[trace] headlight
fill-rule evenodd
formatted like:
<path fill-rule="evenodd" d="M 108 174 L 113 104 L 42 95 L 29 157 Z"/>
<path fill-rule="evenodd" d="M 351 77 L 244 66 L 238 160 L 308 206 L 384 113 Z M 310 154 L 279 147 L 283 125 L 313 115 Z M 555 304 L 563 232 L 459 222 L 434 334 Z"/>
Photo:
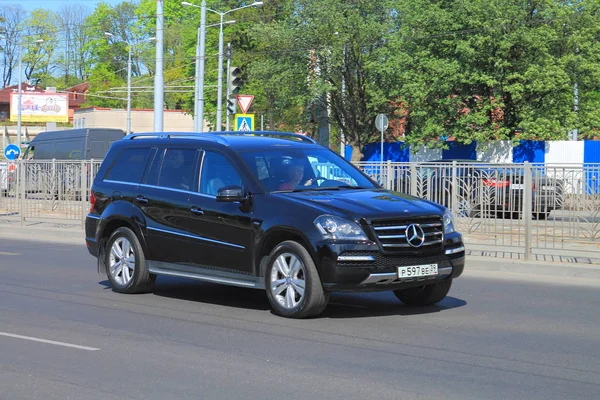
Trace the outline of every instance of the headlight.
<path fill-rule="evenodd" d="M 444 234 L 448 234 L 454 232 L 453 216 L 450 210 L 446 210 L 443 216 Z"/>
<path fill-rule="evenodd" d="M 323 215 L 315 219 L 314 223 L 317 228 L 324 238 L 340 240 L 346 240 L 367 241 L 368 239 L 359 225 L 352 221 L 349 221 L 339 217 L 328 215 Z"/>

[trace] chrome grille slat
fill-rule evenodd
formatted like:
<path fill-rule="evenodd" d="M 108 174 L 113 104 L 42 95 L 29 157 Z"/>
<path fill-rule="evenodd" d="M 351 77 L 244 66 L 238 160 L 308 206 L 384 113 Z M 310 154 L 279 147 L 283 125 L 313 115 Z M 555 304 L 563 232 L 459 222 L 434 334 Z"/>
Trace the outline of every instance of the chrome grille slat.
<path fill-rule="evenodd" d="M 403 229 L 407 229 L 405 228 L 409 225 L 405 225 L 403 226 L 385 226 L 375 227 L 373 228 L 377 231 L 384 230 L 390 230 Z"/>
<path fill-rule="evenodd" d="M 393 253 L 410 253 L 419 249 L 425 249 L 430 251 L 443 243 L 443 224 L 440 217 L 434 216 L 429 217 L 416 217 L 412 219 L 407 218 L 403 220 L 376 220 L 372 221 L 373 232 L 376 234 L 381 246 L 385 251 Z M 422 245 L 418 247 L 414 247 L 407 242 L 406 230 L 412 224 L 416 224 L 421 228 L 424 234 L 424 241 Z"/>

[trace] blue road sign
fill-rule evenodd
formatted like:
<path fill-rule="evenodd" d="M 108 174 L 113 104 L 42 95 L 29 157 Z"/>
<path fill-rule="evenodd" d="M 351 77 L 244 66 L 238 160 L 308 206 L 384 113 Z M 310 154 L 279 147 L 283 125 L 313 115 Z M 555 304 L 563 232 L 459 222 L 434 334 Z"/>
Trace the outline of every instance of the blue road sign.
<path fill-rule="evenodd" d="M 254 131 L 254 114 L 236 114 L 235 117 L 235 130 L 238 131 Z"/>
<path fill-rule="evenodd" d="M 5 156 L 7 160 L 15 160 L 19 158 L 21 154 L 21 150 L 20 149 L 17 145 L 14 144 L 10 144 L 5 147 L 4 152 L 4 156 Z"/>

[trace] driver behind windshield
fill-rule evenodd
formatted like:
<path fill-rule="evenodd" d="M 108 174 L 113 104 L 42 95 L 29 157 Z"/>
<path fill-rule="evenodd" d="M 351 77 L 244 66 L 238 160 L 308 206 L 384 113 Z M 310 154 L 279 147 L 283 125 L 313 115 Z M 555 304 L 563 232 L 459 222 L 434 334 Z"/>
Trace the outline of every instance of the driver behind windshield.
<path fill-rule="evenodd" d="M 291 162 L 288 166 L 288 180 L 285 182 L 279 185 L 278 190 L 292 190 L 299 186 L 302 181 L 304 174 L 304 166 L 301 162 L 296 160 Z M 308 179 L 303 185 L 308 186 L 312 185 L 312 179 Z"/>

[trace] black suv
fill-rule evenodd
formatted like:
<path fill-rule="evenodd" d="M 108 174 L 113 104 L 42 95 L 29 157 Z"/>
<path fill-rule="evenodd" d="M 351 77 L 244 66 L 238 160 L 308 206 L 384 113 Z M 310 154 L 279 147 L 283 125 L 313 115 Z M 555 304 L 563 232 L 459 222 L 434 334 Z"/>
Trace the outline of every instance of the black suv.
<path fill-rule="evenodd" d="M 274 311 L 281 316 L 300 318 L 318 315 L 326 307 L 331 291 L 393 291 L 401 302 L 422 307 L 439 302 L 447 295 L 453 279 L 463 272 L 465 252 L 461 235 L 455 232 L 451 213 L 441 205 L 384 189 L 340 156 L 305 136 L 278 132 L 226 133 L 162 133 L 130 135 L 112 145 L 97 174 L 90 193 L 91 209 L 86 221 L 86 242 L 90 253 L 98 259 L 98 271 L 106 273 L 114 291 L 132 293 L 144 290 L 161 274 L 265 290 Z"/>

